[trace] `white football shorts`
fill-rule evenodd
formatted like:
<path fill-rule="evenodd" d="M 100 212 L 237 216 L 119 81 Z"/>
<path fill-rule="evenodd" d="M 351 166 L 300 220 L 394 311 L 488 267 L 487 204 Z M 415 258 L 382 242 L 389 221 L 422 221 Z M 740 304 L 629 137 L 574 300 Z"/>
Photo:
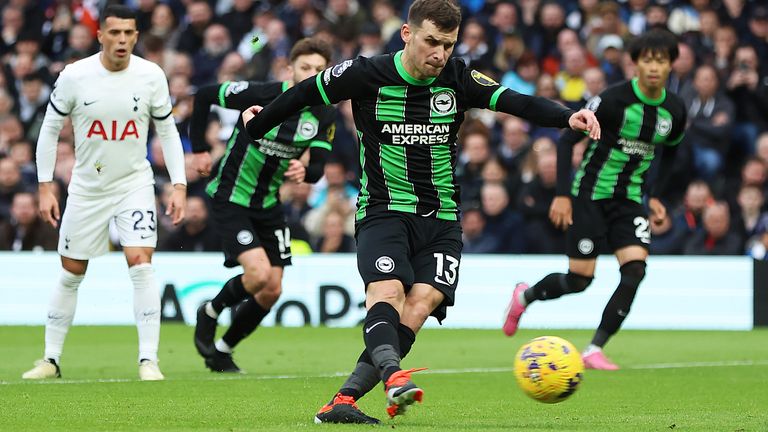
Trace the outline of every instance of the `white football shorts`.
<path fill-rule="evenodd" d="M 150 185 L 120 196 L 101 197 L 97 198 L 74 195 L 69 195 L 61 223 L 58 250 L 59 254 L 72 259 L 87 260 L 109 252 L 109 222 L 113 219 L 117 229 L 121 247 L 148 247 L 155 248 L 157 243 L 157 226 L 158 220 L 153 186 Z"/>

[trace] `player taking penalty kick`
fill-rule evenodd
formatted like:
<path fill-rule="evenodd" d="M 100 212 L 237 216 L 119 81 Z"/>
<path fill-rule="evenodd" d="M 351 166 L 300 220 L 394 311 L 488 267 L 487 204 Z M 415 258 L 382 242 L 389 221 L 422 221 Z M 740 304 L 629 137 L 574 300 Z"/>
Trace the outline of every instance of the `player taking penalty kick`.
<path fill-rule="evenodd" d="M 450 57 L 456 42 L 461 19 L 460 8 L 452 0 L 416 0 L 410 8 L 408 22 L 400 29 L 405 48 L 397 53 L 345 61 L 290 89 L 265 108 L 253 107 L 242 114 L 250 137 L 258 140 L 274 127 L 306 106 L 329 105 L 351 98 L 360 145 L 361 185 L 356 216 L 356 232 L 358 269 L 365 284 L 367 313 L 362 332 L 365 349 L 358 358 L 353 372 L 337 393 L 314 417 L 317 423 L 379 423 L 357 409 L 356 400 L 383 382 L 390 417 L 402 414 L 408 406 L 422 399 L 425 391 L 411 380 L 414 371 L 400 368 L 401 359 L 409 352 L 422 325 L 430 315 L 442 321 L 453 301 L 458 280 L 462 244 L 459 217 L 458 186 L 454 170 L 458 157 L 457 134 L 467 109 L 486 108 L 519 116 L 541 126 L 587 130 L 595 140 L 601 135 L 599 126 L 591 110 L 575 112 L 547 99 L 522 95 L 505 88 L 483 74 L 468 68 L 461 60 Z"/>
<path fill-rule="evenodd" d="M 158 65 L 131 54 L 138 38 L 134 12 L 128 7 L 113 5 L 103 11 L 97 37 L 103 48 L 99 53 L 67 66 L 58 77 L 41 129 L 37 146 L 37 160 L 41 214 L 44 220 L 56 227 L 60 216 L 59 204 L 51 189 L 59 134 L 66 117 L 70 117 L 74 128 L 75 160 L 66 208 L 62 218 L 58 251 L 61 256 L 62 273 L 50 300 L 46 324 L 44 357 L 29 371 L 23 374 L 24 380 L 61 377 L 60 362 L 65 338 L 74 318 L 78 288 L 84 277 L 89 260 L 108 252 L 108 224 L 114 218 L 134 289 L 133 303 L 139 342 L 139 377 L 143 380 L 160 380 L 165 379 L 158 366 L 158 348 L 160 332 L 160 296 L 151 261 L 157 238 L 157 216 L 155 202 L 153 173 L 147 158 L 147 137 L 150 120 L 161 141 L 164 156 L 174 188 L 167 211 L 175 225 L 183 221 L 186 195 L 183 149 L 171 112 L 172 108 L 165 75 Z"/>

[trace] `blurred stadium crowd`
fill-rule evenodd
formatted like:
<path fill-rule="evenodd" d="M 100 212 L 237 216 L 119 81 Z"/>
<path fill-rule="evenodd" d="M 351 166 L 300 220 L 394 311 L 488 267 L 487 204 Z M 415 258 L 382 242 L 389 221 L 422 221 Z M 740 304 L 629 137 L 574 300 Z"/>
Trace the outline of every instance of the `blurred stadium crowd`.
<path fill-rule="evenodd" d="M 545 96 L 575 108 L 610 85 L 633 76 L 633 65 L 626 50 L 629 40 L 651 27 L 665 26 L 680 36 L 680 58 L 674 63 L 667 89 L 680 95 L 688 106 L 689 124 L 671 189 L 664 197 L 671 214 L 663 224 L 653 227 L 652 254 L 748 255 L 768 260 L 768 4 L 762 0 L 516 0 L 460 0 L 464 18 L 454 55 L 517 92 Z M 189 149 L 188 125 L 197 86 L 233 80 L 286 80 L 289 49 L 297 39 L 310 36 L 326 39 L 334 48 L 334 62 L 402 49 L 399 31 L 410 5 L 410 0 L 130 0 L 121 2 L 138 10 L 140 38 L 135 53 L 159 64 L 167 74 L 176 120 L 187 153 Z M 98 11 L 109 2 L 101 0 L 1 0 L 0 48 L 3 70 L 0 76 L 0 250 L 56 250 L 57 232 L 39 220 L 36 201 L 35 145 L 53 83 L 65 65 L 97 52 Z M 462 190 L 465 253 L 564 253 L 564 234 L 551 225 L 546 214 L 555 192 L 557 131 L 537 128 L 517 118 L 487 111 L 470 111 L 459 138 L 460 156 L 457 171 Z M 358 174 L 354 125 L 348 101 L 339 105 L 333 160 L 326 165 L 324 178 L 316 185 L 285 184 L 281 198 L 294 240 L 294 253 L 354 251 L 353 220 Z M 158 251 L 217 251 L 220 247 L 208 220 L 207 180 L 191 168 L 191 154 L 187 154 L 189 197 L 186 223 L 174 228 L 168 219 L 161 219 Z M 239 114 L 235 111 L 212 109 L 206 136 L 218 160 Z M 63 205 L 74 159 L 72 126 L 61 133 L 55 175 Z M 158 205 L 162 208 L 170 187 L 159 142 L 149 140 L 148 155 L 155 170 Z M 574 167 L 580 163 L 585 142 L 574 153 Z"/>

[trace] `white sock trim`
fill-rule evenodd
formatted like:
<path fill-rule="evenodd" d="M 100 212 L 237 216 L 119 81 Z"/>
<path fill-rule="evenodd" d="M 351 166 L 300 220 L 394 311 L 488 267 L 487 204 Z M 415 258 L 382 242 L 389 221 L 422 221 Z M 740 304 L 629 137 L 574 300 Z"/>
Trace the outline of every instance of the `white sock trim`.
<path fill-rule="evenodd" d="M 602 348 L 598 346 L 593 344 L 589 344 L 583 352 L 584 356 L 592 354 L 596 352 L 601 352 Z"/>
<path fill-rule="evenodd" d="M 215 311 L 213 307 L 211 302 L 207 302 L 205 307 L 205 311 L 208 316 L 214 319 L 218 319 L 219 314 Z"/>
<path fill-rule="evenodd" d="M 218 351 L 231 354 L 232 352 L 232 348 L 222 339 L 220 339 L 215 342 L 215 346 Z"/>

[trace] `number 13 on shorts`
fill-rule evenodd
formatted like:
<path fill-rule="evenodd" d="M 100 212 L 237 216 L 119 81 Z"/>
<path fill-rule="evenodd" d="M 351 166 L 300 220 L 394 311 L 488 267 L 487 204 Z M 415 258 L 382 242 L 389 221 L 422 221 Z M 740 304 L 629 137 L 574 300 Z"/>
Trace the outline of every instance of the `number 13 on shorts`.
<path fill-rule="evenodd" d="M 452 286 L 455 282 L 458 275 L 459 260 L 452 256 L 441 253 L 434 253 L 433 255 L 436 260 L 436 274 L 434 278 L 434 282 L 444 285 Z"/>

